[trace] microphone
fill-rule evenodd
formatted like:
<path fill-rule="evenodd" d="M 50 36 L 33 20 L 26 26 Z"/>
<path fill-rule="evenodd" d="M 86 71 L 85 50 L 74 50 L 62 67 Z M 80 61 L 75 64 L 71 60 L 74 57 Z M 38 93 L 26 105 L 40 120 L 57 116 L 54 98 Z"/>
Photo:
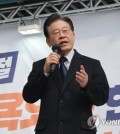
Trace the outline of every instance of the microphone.
<path fill-rule="evenodd" d="M 57 53 L 58 54 L 61 50 L 59 45 L 57 44 L 53 45 L 52 48 L 53 52 Z M 54 72 L 56 68 L 56 64 L 52 63 L 54 64 L 51 64 L 50 72 Z"/>

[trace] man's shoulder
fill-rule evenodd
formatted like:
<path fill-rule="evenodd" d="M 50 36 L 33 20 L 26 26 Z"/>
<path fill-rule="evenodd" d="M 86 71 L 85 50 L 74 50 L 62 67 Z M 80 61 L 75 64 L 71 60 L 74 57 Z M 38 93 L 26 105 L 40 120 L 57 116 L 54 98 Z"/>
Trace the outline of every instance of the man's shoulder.
<path fill-rule="evenodd" d="M 81 58 L 89 62 L 99 62 L 99 60 L 98 59 L 87 56 L 80 53 L 75 50 L 75 53 Z"/>
<path fill-rule="evenodd" d="M 98 62 L 99 60 L 85 55 L 83 55 L 84 58 L 89 61 Z"/>
<path fill-rule="evenodd" d="M 34 65 L 38 65 L 43 64 L 45 63 L 45 59 L 47 58 L 44 58 L 33 62 Z"/>

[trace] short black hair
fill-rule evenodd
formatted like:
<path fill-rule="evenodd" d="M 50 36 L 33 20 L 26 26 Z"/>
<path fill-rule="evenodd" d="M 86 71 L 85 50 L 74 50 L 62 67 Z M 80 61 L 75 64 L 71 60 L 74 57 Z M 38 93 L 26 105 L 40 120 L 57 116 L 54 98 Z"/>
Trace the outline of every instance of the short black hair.
<path fill-rule="evenodd" d="M 59 15 L 61 14 L 55 13 L 51 15 L 46 19 L 46 21 L 44 23 L 44 27 L 43 25 L 44 30 L 44 34 L 46 38 L 49 38 L 48 27 L 54 22 L 58 20 L 61 20 L 67 22 L 70 26 L 71 30 L 74 31 L 74 28 L 72 20 L 70 18 L 63 16 Z"/>

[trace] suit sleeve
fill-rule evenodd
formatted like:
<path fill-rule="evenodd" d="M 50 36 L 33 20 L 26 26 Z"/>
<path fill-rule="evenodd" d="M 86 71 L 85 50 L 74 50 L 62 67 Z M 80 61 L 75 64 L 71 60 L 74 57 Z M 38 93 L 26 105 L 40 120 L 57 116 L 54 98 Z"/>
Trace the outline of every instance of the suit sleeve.
<path fill-rule="evenodd" d="M 94 65 L 95 65 L 94 68 L 92 76 L 92 78 L 88 80 L 88 82 L 87 86 L 85 90 L 85 93 L 87 97 L 94 105 L 98 106 L 102 105 L 106 103 L 109 97 L 109 87 L 107 79 L 104 71 L 99 61 L 96 61 Z"/>
<path fill-rule="evenodd" d="M 32 70 L 29 75 L 28 77 L 28 81 L 25 85 L 23 89 L 23 90 L 22 94 L 25 101 L 29 103 L 33 103 L 40 99 L 42 97 L 42 93 L 44 90 L 45 86 L 47 82 L 47 78 L 48 79 L 44 74 L 43 70 L 43 66 L 44 64 L 42 63 L 38 64 L 38 62 L 34 62 L 33 65 Z"/>

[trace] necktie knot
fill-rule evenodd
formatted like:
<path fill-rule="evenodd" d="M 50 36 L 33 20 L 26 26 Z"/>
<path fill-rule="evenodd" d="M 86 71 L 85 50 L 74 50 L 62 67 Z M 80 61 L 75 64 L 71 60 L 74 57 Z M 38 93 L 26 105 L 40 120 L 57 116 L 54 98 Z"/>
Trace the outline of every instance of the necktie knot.
<path fill-rule="evenodd" d="M 63 62 L 63 63 L 67 61 L 67 58 L 65 57 L 61 57 L 60 59 L 60 63 Z"/>
<path fill-rule="evenodd" d="M 67 69 L 64 63 L 66 60 L 67 62 L 67 58 L 65 57 L 61 57 L 60 60 L 60 70 L 63 81 L 64 81 L 65 78 L 67 73 Z"/>

